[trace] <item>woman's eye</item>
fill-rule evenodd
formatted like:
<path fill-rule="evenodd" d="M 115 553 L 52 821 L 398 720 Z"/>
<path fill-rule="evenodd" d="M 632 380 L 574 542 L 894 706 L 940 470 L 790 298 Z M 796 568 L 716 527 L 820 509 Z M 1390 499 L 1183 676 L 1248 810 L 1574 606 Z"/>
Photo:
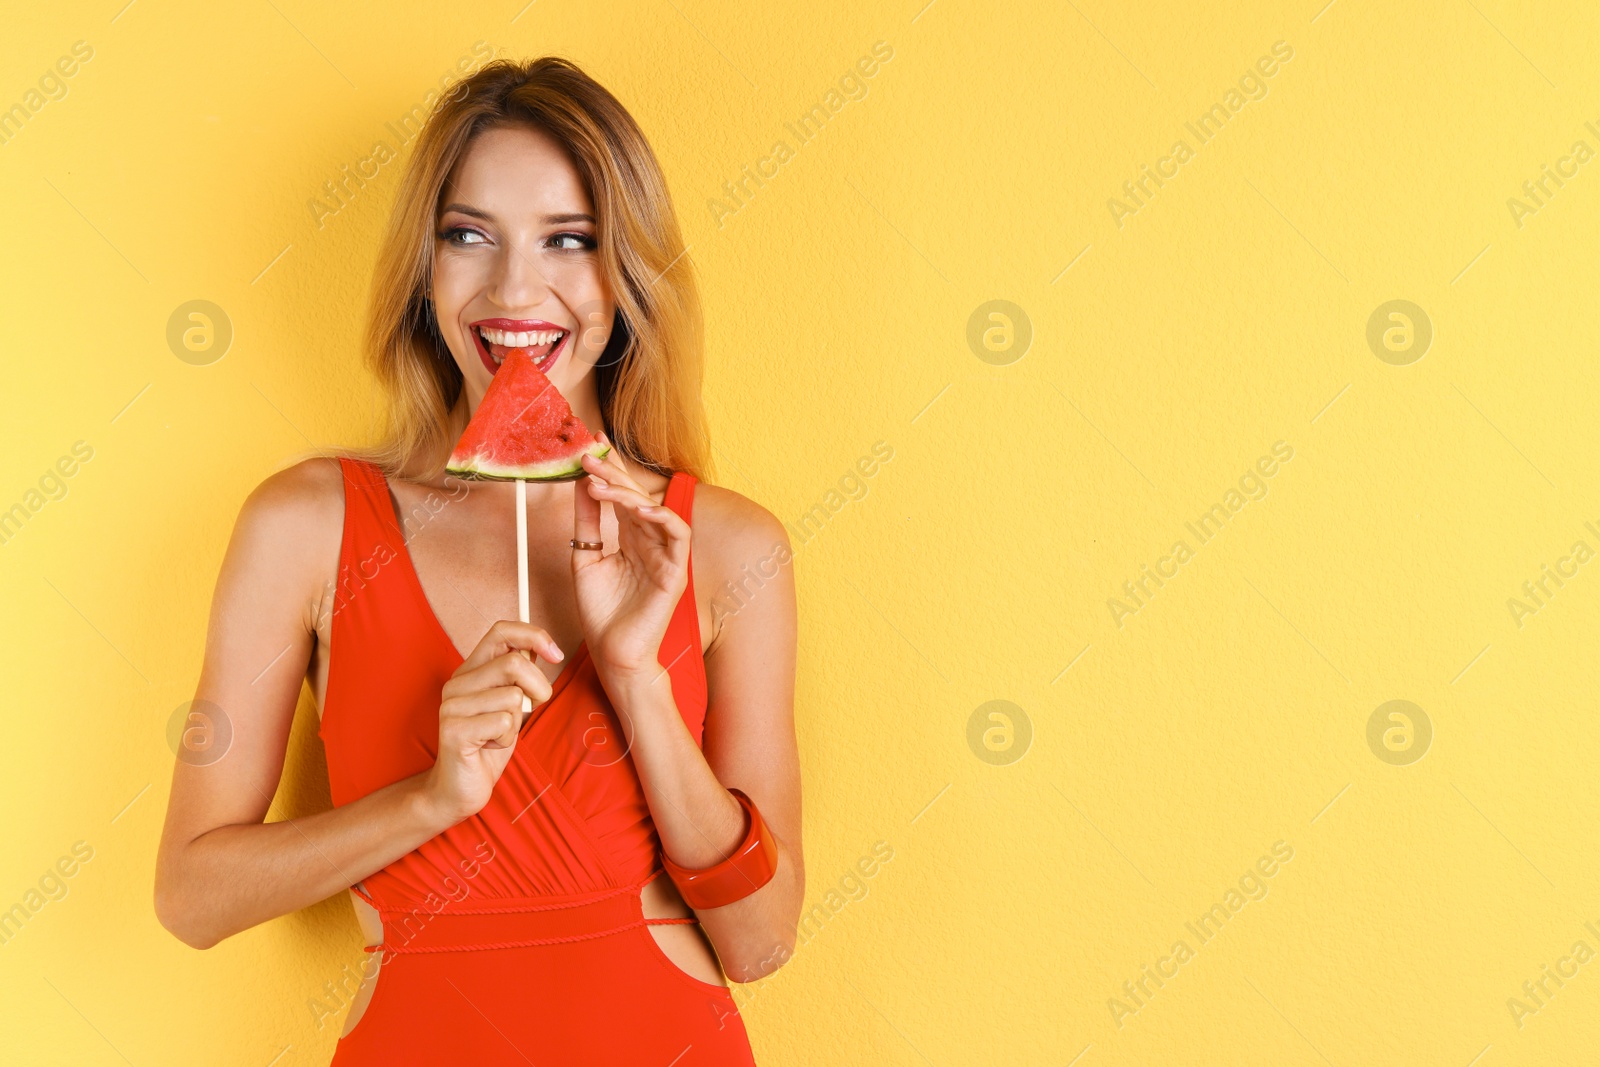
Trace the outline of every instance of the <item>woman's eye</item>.
<path fill-rule="evenodd" d="M 437 235 L 439 239 L 455 245 L 463 245 L 483 243 L 486 239 L 480 232 L 464 228 L 458 227 L 445 230 Z"/>
<path fill-rule="evenodd" d="M 554 235 L 551 240 L 555 247 L 565 250 L 591 250 L 596 247 L 595 239 L 587 234 L 570 232 Z"/>

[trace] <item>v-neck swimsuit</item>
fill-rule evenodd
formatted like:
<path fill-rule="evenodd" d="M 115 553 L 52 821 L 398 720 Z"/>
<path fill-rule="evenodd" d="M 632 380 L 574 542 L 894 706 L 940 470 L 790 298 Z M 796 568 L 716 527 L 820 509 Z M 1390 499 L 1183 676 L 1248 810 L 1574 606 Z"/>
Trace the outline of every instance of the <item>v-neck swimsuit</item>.
<path fill-rule="evenodd" d="M 483 809 L 370 876 L 357 889 L 378 911 L 383 923 L 382 963 L 366 1013 L 337 1046 L 331 1067 L 413 1064 L 535 1065 L 754 1065 L 744 1022 L 727 987 L 701 981 L 680 968 L 658 947 L 648 925 L 698 922 L 692 918 L 645 918 L 639 892 L 662 871 L 660 842 L 617 716 L 584 645 L 568 656 L 547 700 L 525 722 L 510 760 Z M 423 593 L 382 472 L 365 461 L 341 459 L 346 505 L 322 726 L 333 803 L 339 806 L 430 768 L 437 758 L 440 690 L 463 660 Z M 675 609 L 659 652 L 678 709 L 697 744 L 701 743 L 707 693 L 691 562 L 689 584 Z M 676 472 L 663 503 L 690 522 L 695 477 Z"/>

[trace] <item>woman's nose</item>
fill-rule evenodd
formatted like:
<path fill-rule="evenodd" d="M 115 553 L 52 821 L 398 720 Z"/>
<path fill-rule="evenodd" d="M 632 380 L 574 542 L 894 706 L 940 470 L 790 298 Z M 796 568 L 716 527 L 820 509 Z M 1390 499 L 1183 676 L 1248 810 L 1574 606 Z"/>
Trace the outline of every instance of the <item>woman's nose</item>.
<path fill-rule="evenodd" d="M 499 259 L 490 288 L 490 296 L 495 302 L 508 309 L 527 309 L 541 304 L 552 289 L 550 281 L 541 270 L 537 260 L 515 244 L 508 244 Z"/>

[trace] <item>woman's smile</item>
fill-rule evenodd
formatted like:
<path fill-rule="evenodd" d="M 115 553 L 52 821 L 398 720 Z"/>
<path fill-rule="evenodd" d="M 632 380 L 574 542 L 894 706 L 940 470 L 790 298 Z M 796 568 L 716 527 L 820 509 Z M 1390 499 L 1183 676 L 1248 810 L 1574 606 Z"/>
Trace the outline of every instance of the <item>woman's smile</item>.
<path fill-rule="evenodd" d="M 542 320 L 493 318 L 473 322 L 467 331 L 473 339 L 483 364 L 491 374 L 495 374 L 508 352 L 516 347 L 526 350 L 540 370 L 548 376 L 572 334 L 571 330 Z"/>

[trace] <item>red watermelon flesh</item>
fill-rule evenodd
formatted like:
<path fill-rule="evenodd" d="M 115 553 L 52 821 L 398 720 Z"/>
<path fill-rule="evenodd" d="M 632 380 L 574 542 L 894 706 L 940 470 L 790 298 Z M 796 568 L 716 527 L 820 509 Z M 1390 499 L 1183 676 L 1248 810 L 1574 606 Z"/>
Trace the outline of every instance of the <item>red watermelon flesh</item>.
<path fill-rule="evenodd" d="M 509 349 L 447 464 L 447 471 L 463 477 L 509 480 L 560 481 L 583 477 L 581 457 L 586 453 L 602 458 L 610 448 L 598 441 L 524 349 Z"/>

